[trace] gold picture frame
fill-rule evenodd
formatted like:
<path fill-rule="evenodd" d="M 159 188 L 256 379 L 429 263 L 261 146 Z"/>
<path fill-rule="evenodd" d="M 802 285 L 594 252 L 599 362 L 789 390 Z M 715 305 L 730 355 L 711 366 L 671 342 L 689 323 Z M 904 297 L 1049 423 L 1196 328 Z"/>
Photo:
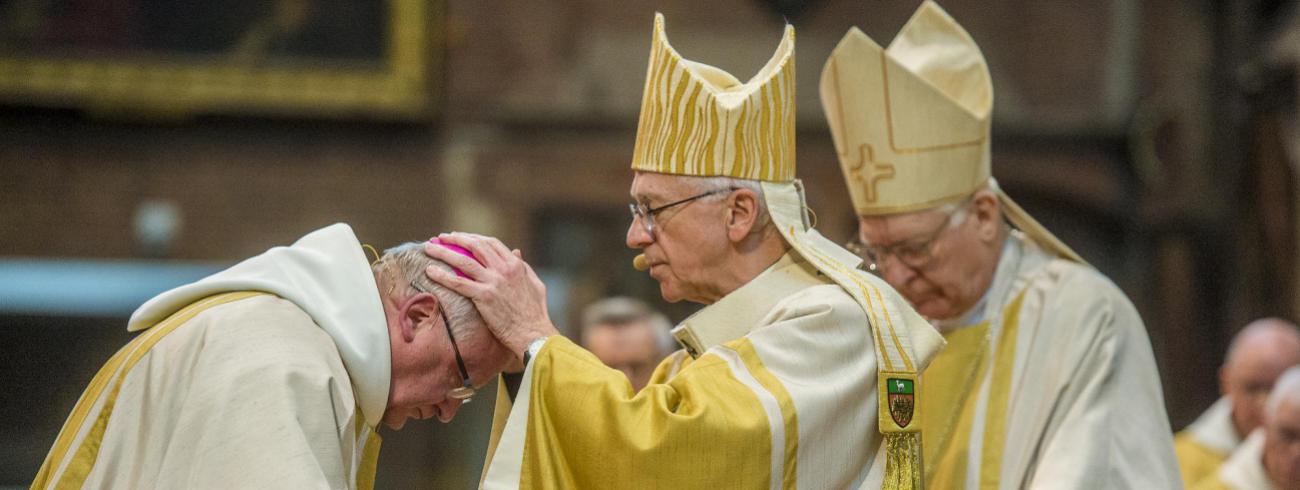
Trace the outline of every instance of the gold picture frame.
<path fill-rule="evenodd" d="M 76 108 L 93 113 L 122 113 L 179 118 L 202 114 L 224 114 L 408 121 L 428 121 L 434 117 L 436 85 L 441 64 L 442 30 L 443 2 L 425 0 L 384 0 L 387 14 L 386 34 L 382 57 L 361 62 L 309 59 L 248 60 L 233 56 L 195 56 L 191 54 L 150 53 L 146 56 L 93 59 L 89 57 L 6 52 L 0 44 L 0 101 L 21 105 Z"/>

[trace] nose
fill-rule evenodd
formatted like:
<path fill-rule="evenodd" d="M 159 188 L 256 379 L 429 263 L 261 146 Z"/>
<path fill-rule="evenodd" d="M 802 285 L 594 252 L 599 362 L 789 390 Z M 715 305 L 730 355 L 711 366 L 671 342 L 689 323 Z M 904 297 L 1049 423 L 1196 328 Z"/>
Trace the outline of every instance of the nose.
<path fill-rule="evenodd" d="M 629 225 L 626 237 L 626 244 L 629 248 L 638 249 L 643 249 L 653 243 L 653 237 L 647 232 L 645 228 L 640 222 L 640 218 L 634 217 Z"/>

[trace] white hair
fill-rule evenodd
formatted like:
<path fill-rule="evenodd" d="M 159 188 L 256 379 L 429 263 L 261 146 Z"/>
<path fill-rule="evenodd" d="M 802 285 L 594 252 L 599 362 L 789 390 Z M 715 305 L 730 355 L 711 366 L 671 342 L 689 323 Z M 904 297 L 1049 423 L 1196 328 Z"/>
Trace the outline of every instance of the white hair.
<path fill-rule="evenodd" d="M 969 204 L 974 200 L 975 194 L 982 190 L 987 190 L 993 192 L 998 191 L 998 186 L 995 180 L 990 178 L 988 182 L 983 186 L 974 190 L 963 198 L 953 201 L 949 201 L 933 207 L 901 214 L 909 214 L 936 213 L 950 216 L 948 226 L 954 226 L 962 224 L 969 215 L 970 208 Z M 1004 226 L 1007 226 L 1004 219 Z"/>
<path fill-rule="evenodd" d="M 763 189 L 759 181 L 720 176 L 706 177 L 680 176 L 691 181 L 699 193 L 731 189 L 748 189 L 756 195 L 758 205 L 755 223 L 757 224 L 755 231 L 762 230 L 772 223 L 770 219 Z M 720 193 L 708 198 L 720 199 L 727 194 Z"/>
<path fill-rule="evenodd" d="M 1293 366 L 1285 371 L 1278 379 L 1266 402 L 1266 411 L 1268 419 L 1272 419 L 1283 401 L 1288 399 L 1294 402 L 1300 403 L 1300 366 Z"/>
<path fill-rule="evenodd" d="M 595 302 L 584 308 L 579 336 L 581 341 L 585 344 L 586 330 L 598 325 L 621 325 L 645 321 L 654 332 L 657 348 L 663 356 L 677 350 L 678 346 L 671 334 L 672 325 L 667 317 L 640 300 L 627 297 L 610 297 Z"/>
<path fill-rule="evenodd" d="M 478 311 L 470 300 L 430 280 L 425 273 L 427 267 L 432 266 L 448 271 L 453 270 L 449 265 L 426 254 L 422 242 L 409 242 L 385 250 L 381 258 L 372 266 L 375 271 L 382 274 L 390 274 L 389 280 L 394 281 L 392 288 L 410 289 L 413 285 L 420 290 L 435 295 L 441 304 L 459 344 L 464 345 L 477 336 L 482 329 L 477 327 L 481 325 L 483 321 Z"/>

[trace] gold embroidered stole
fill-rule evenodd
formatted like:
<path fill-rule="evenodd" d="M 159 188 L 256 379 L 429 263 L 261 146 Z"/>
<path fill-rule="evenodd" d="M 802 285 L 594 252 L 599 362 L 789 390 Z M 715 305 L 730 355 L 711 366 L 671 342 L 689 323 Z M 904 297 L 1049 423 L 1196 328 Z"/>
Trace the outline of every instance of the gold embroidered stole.
<path fill-rule="evenodd" d="M 1013 375 L 1020 309 L 1024 295 L 1023 291 L 1001 312 L 1001 329 L 995 329 L 988 321 L 954 330 L 944 335 L 948 343 L 923 374 L 922 390 L 928 405 L 922 416 L 926 487 L 930 488 L 965 489 L 971 464 L 978 464 L 978 488 L 997 488 L 999 480 L 1010 388 Z M 976 410 L 985 381 L 989 383 L 982 421 L 983 427 L 979 461 L 970 461 L 971 436 L 976 423 Z"/>

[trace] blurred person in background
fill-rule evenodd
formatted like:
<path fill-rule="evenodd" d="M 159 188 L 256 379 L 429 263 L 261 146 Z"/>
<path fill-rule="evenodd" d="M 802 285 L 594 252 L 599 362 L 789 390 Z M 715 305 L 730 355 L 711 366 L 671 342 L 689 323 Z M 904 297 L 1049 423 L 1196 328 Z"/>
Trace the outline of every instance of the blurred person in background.
<path fill-rule="evenodd" d="M 1264 405 L 1263 425 L 1252 432 L 1238 447 L 1218 470 L 1190 488 L 1197 490 L 1300 490 L 1300 367 L 1291 367 L 1281 375 Z"/>
<path fill-rule="evenodd" d="M 472 302 L 428 281 L 424 269 L 448 267 L 426 256 L 419 242 L 391 249 L 372 265 L 349 225 L 337 224 L 312 232 L 288 247 L 277 247 L 202 280 L 167 291 L 148 301 L 132 315 L 128 330 L 141 332 L 100 370 L 68 419 L 31 488 L 371 488 L 381 443 L 375 431 L 379 422 L 399 430 L 408 418 L 451 420 L 461 404 L 505 367 L 512 357 L 485 328 Z"/>
<path fill-rule="evenodd" d="M 919 488 L 921 439 L 912 415 L 928 402 L 916 396 L 917 375 L 942 344 L 941 336 L 881 280 L 856 269 L 861 260 L 812 229 L 800 182 L 795 178 L 794 29 L 788 26 L 774 56 L 748 83 L 717 68 L 685 59 L 668 44 L 662 16 L 656 15 L 640 121 L 632 156 L 631 217 L 625 243 L 645 253 L 633 262 L 657 281 L 664 300 L 707 304 L 673 331 L 684 348 L 662 364 L 645 388 L 635 392 L 625 376 L 558 334 L 547 313 L 545 287 L 520 256 L 495 239 L 463 233 L 438 237 L 471 250 L 482 263 L 430 246 L 425 250 L 468 274 L 470 280 L 432 269 L 431 278 L 474 300 L 492 331 L 525 365 L 513 400 L 500 393 L 483 488 L 880 488 Z"/>
<path fill-rule="evenodd" d="M 657 365 L 677 347 L 670 333 L 671 325 L 667 317 L 640 300 L 624 297 L 611 297 L 590 304 L 583 310 L 579 334 L 579 343 L 608 366 L 623 372 L 637 392 L 647 384 Z"/>
<path fill-rule="evenodd" d="M 1300 331 L 1294 323 L 1278 318 L 1263 318 L 1250 323 L 1233 338 L 1219 372 L 1220 391 L 1223 396 L 1194 422 L 1175 436 L 1175 448 L 1184 480 L 1189 486 L 1214 473 L 1218 468 L 1252 431 L 1261 426 L 1265 417 L 1265 402 L 1278 378 L 1289 368 L 1300 363 Z"/>
<path fill-rule="evenodd" d="M 886 50 L 855 27 L 846 34 L 823 67 L 820 95 L 859 222 L 859 249 L 871 267 L 941 331 L 949 343 L 923 375 L 922 395 L 931 407 L 921 413 L 927 488 L 1179 488 L 1179 475 L 1154 356 L 1143 321 L 1125 294 L 1000 191 L 991 175 L 990 131 L 994 89 L 983 54 L 966 30 L 933 1 L 924 2 Z"/>

